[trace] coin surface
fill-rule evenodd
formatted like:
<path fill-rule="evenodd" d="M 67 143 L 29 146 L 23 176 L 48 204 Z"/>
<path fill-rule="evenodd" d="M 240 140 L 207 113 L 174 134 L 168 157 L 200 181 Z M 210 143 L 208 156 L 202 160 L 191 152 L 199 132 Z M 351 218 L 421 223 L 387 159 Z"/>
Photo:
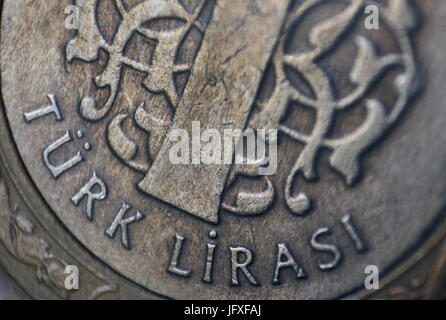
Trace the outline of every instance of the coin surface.
<path fill-rule="evenodd" d="M 443 225 L 446 182 L 446 114 L 444 110 L 444 22 L 446 3 L 430 0 L 300 0 L 261 1 L 249 0 L 98 0 L 52 1 L 4 0 L 2 8 L 0 54 L 2 105 L 2 156 L 6 174 L 0 190 L 3 212 L 0 227 L 3 256 L 12 255 L 32 268 L 34 275 L 59 298 L 72 295 L 64 286 L 64 270 L 67 264 L 81 264 L 94 279 L 85 284 L 85 297 L 97 297 L 118 292 L 123 297 L 194 299 L 328 299 L 363 295 L 366 266 L 376 266 L 382 275 L 400 274 L 436 244 L 446 230 Z M 236 162 L 237 131 L 258 152 L 255 161 Z M 374 9 L 378 15 L 378 28 L 369 27 Z"/>

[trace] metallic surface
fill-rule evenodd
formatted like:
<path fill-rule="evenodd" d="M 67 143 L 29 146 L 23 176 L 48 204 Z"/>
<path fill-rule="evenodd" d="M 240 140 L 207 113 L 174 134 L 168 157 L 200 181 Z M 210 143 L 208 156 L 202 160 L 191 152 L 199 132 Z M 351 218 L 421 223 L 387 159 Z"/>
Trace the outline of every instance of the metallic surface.
<path fill-rule="evenodd" d="M 0 296 L 41 298 L 220 299 L 444 298 L 446 280 L 445 269 L 444 216 L 446 177 L 446 114 L 444 110 L 444 22 L 446 3 L 436 1 L 296 0 L 271 1 L 207 0 L 101 0 L 51 1 L 7 0 L 2 4 L 0 54 L 2 109 L 0 115 L 0 258 L 6 271 L 1 273 Z M 193 135 L 199 120 L 200 130 L 213 129 L 219 136 L 226 129 L 278 129 L 277 173 L 261 176 L 257 165 L 219 163 L 172 164 L 168 154 L 174 143 L 166 138 L 176 128 Z M 380 290 L 364 290 L 365 266 L 376 265 L 381 272 Z M 66 265 L 78 265 L 81 277 L 79 291 L 65 289 Z M 364 28 L 366 5 L 378 5 L 381 25 L 377 31 Z M 78 31 L 65 29 L 65 7 L 74 4 L 81 8 Z M 270 136 L 266 143 L 273 144 L 276 138 Z"/>

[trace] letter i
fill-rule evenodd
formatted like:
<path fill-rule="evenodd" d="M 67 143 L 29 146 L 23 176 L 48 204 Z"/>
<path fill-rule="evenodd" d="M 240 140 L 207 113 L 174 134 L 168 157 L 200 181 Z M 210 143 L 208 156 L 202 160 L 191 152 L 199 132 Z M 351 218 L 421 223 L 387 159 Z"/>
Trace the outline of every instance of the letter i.
<path fill-rule="evenodd" d="M 217 246 L 215 243 L 207 242 L 207 253 L 205 266 L 203 275 L 202 280 L 203 282 L 210 283 L 212 282 L 212 278 L 213 262 L 215 250 Z M 209 234 L 209 238 L 214 239 L 218 236 L 215 230 L 212 230 Z"/>

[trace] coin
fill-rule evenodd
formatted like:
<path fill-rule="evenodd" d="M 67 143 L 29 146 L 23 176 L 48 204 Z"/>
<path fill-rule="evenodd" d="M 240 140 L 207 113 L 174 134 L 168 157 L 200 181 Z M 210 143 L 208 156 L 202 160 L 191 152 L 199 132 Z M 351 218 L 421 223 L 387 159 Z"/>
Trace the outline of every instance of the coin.
<path fill-rule="evenodd" d="M 256 1 L 252 0 L 88 0 L 32 2 L 25 0 L 5 0 L 2 7 L 0 60 L 2 100 L 1 151 L 5 175 L 0 192 L 3 210 L 0 228 L 5 264 L 28 266 L 17 278 L 37 277 L 42 285 L 31 285 L 31 295 L 66 298 L 131 297 L 190 299 L 328 299 L 369 295 L 364 285 L 368 270 L 375 267 L 383 284 L 400 275 L 438 244 L 443 235 L 446 145 L 446 118 L 443 109 L 443 20 L 446 6 L 433 1 L 305 0 Z M 78 266 L 82 275 L 78 291 L 66 287 L 66 267 Z"/>

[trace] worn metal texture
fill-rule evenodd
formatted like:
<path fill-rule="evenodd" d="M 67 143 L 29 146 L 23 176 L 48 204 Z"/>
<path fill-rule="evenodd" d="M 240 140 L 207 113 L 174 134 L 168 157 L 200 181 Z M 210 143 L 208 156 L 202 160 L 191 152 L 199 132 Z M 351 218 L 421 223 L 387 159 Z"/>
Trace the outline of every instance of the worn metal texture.
<path fill-rule="evenodd" d="M 445 298 L 445 244 L 446 136 L 444 40 L 445 2 L 432 0 L 116 0 L 6 0 L 2 2 L 0 40 L 1 109 L 0 118 L 0 263 L 12 278 L 2 283 L 10 298 L 67 299 L 238 299 Z M 270 132 L 260 140 L 271 154 L 277 151 L 277 164 L 273 172 L 263 175 L 264 160 L 233 164 L 234 152 L 225 145 L 228 130 Z M 180 131 L 188 139 L 186 163 L 173 163 L 171 156 L 179 141 L 170 138 Z M 380 271 L 380 290 L 364 289 L 365 267 L 374 264 Z M 81 287 L 76 291 L 65 288 L 66 266 L 79 266 Z M 203 163 L 203 154 L 214 148 L 219 138 L 225 154 Z M 366 28 L 370 5 L 379 11 L 379 29 Z"/>

